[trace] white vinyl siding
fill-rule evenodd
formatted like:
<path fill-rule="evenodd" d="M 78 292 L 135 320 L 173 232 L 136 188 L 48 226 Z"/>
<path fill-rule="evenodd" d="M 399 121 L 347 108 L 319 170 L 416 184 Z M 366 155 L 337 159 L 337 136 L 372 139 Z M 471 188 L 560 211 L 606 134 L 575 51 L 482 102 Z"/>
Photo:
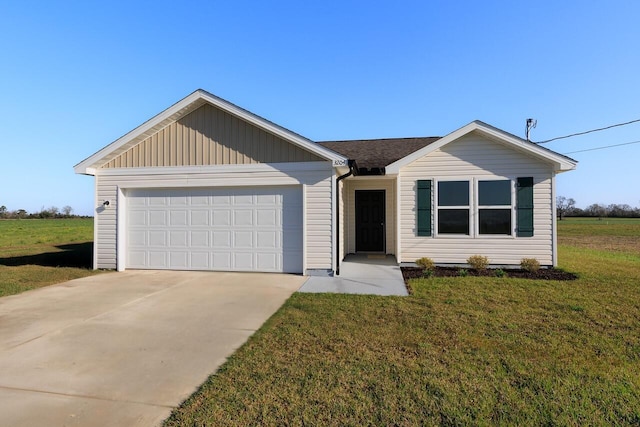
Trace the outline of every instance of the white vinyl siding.
<path fill-rule="evenodd" d="M 106 186 L 100 185 L 100 180 L 96 176 L 96 182 L 97 208 L 95 212 L 94 222 L 96 241 L 94 244 L 94 251 L 96 251 L 94 258 L 96 263 L 95 268 L 106 269 L 116 269 L 116 248 L 117 198 L 117 186 Z M 109 206 L 103 206 L 103 201 L 109 201 Z"/>
<path fill-rule="evenodd" d="M 421 257 L 430 257 L 437 263 L 464 264 L 469 256 L 477 254 L 487 256 L 492 264 L 518 265 L 523 257 L 534 257 L 543 265 L 553 265 L 553 240 L 552 185 L 553 170 L 551 165 L 472 132 L 465 136 L 400 169 L 401 183 L 401 215 L 400 222 L 402 254 L 398 257 L 400 262 L 412 262 Z M 418 180 L 456 180 L 507 179 L 514 180 L 518 177 L 534 177 L 534 237 L 521 238 L 510 236 L 483 235 L 467 236 L 418 236 L 416 217 L 416 188 Z M 436 200 L 432 200 L 434 209 L 437 205 Z M 435 197 L 434 190 L 431 197 Z M 471 227 L 475 227 L 473 221 Z"/>
<path fill-rule="evenodd" d="M 304 253 L 303 266 L 307 269 L 331 269 L 332 261 L 332 250 L 331 209 L 332 192 L 331 181 L 332 168 L 329 162 L 307 162 L 303 163 L 273 164 L 267 165 L 208 166 L 185 168 L 149 168 L 133 170 L 103 170 L 95 176 L 98 206 L 105 200 L 111 201 L 108 207 L 97 207 L 95 214 L 95 223 L 97 240 L 94 247 L 96 263 L 94 267 L 102 269 L 113 269 L 117 267 L 116 252 L 118 224 L 117 220 L 118 203 L 117 196 L 118 190 L 165 188 L 205 188 L 285 186 L 300 185 L 304 187 L 302 193 L 307 200 L 303 200 L 306 229 L 306 245 L 303 249 Z"/>
<path fill-rule="evenodd" d="M 359 179 L 358 178 L 345 180 L 344 205 L 346 211 L 345 220 L 346 232 L 342 235 L 346 250 L 342 255 L 343 257 L 347 254 L 356 252 L 355 200 L 355 190 L 385 190 L 385 245 L 387 254 L 394 254 L 396 247 L 396 184 L 395 179 L 380 179 L 365 177 Z"/>

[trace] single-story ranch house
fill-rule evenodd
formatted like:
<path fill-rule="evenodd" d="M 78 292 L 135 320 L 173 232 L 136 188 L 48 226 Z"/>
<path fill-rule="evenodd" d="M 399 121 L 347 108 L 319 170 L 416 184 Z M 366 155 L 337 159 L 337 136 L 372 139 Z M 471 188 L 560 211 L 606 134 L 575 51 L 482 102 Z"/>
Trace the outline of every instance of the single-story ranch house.
<path fill-rule="evenodd" d="M 493 265 L 518 265 L 522 258 L 535 258 L 543 265 L 552 266 L 557 264 L 555 174 L 575 169 L 577 161 L 476 120 L 443 137 L 427 137 L 348 141 L 314 142 L 205 91 L 196 91 L 75 166 L 75 173 L 95 176 L 95 230 L 94 269 L 162 269 L 279 272 L 334 275 L 346 253 L 374 253 L 394 255 L 400 264 L 428 256 L 438 264 L 465 264 L 469 255 L 485 255 Z"/>

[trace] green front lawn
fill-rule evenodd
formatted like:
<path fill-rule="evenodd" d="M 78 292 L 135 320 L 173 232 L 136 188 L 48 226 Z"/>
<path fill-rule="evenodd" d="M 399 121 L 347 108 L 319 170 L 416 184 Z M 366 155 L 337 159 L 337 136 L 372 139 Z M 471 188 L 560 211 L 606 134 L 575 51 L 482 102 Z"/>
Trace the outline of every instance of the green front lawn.
<path fill-rule="evenodd" d="M 44 219 L 0 220 L 0 297 L 19 293 L 28 290 L 98 273 L 92 269 L 93 227 L 93 218 L 75 218 L 73 219 Z"/>
<path fill-rule="evenodd" d="M 414 295 L 407 297 L 296 294 L 215 374 L 165 422 L 165 426 L 280 425 L 485 425 L 489 424 L 526 425 L 627 425 L 640 423 L 640 259 L 633 250 L 607 251 L 592 248 L 587 228 L 581 237 L 584 245 L 561 245 L 561 267 L 580 274 L 580 280 L 563 282 L 471 277 L 418 279 L 412 282 Z M 613 242 L 618 234 L 640 240 L 640 220 L 631 231 L 608 232 Z"/>

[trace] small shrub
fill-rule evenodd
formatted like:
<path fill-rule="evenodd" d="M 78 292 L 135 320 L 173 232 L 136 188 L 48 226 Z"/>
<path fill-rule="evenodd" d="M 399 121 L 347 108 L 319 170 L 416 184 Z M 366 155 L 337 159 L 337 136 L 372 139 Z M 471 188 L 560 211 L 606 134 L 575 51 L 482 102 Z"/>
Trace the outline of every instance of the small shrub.
<path fill-rule="evenodd" d="M 488 267 L 489 263 L 488 257 L 479 255 L 472 255 L 474 256 L 470 256 L 467 260 L 467 263 L 473 268 L 477 270 L 484 270 Z"/>
<path fill-rule="evenodd" d="M 424 269 L 422 273 L 422 277 L 424 278 L 428 278 L 432 277 L 434 273 L 433 270 L 428 269 Z"/>
<path fill-rule="evenodd" d="M 431 271 L 435 268 L 435 264 L 433 260 L 427 257 L 423 257 L 415 261 L 417 265 L 426 271 Z"/>
<path fill-rule="evenodd" d="M 507 273 L 503 270 L 499 268 L 495 270 L 494 273 L 496 277 L 506 277 L 507 275 Z"/>
<path fill-rule="evenodd" d="M 529 272 L 537 272 L 540 268 L 540 263 L 534 258 L 523 258 L 520 263 L 521 269 L 526 271 Z"/>
<path fill-rule="evenodd" d="M 468 270 L 463 268 L 458 271 L 458 275 L 461 277 L 467 277 L 468 275 Z"/>

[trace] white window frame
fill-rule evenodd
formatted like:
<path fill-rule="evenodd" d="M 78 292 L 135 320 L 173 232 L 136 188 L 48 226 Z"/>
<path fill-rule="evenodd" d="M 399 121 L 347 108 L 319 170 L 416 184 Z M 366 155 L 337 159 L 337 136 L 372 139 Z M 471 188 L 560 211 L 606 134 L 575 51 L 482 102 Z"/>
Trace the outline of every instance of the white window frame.
<path fill-rule="evenodd" d="M 474 209 L 473 184 L 473 179 L 467 176 L 465 177 L 448 177 L 444 179 L 434 179 L 434 196 L 432 205 L 434 213 L 433 230 L 433 237 L 450 238 L 473 238 L 475 233 L 473 222 L 475 220 Z M 451 182 L 453 181 L 464 181 L 468 182 L 469 188 L 469 205 L 451 206 L 446 206 L 441 208 L 438 202 L 439 198 L 439 182 Z M 468 209 L 469 213 L 469 234 L 440 233 L 439 228 L 439 209 L 449 210 L 460 209 Z"/>
<path fill-rule="evenodd" d="M 474 233 L 476 237 L 494 239 L 515 238 L 516 234 L 516 208 L 515 204 L 516 192 L 516 180 L 509 177 L 501 177 L 494 176 L 490 177 L 474 177 L 474 200 L 475 210 Z M 511 217 L 511 227 L 510 234 L 480 234 L 480 225 L 479 214 L 481 209 L 510 209 Z M 505 205 L 480 205 L 479 200 L 479 185 L 480 181 L 510 181 L 510 190 L 511 202 L 509 206 Z"/>

